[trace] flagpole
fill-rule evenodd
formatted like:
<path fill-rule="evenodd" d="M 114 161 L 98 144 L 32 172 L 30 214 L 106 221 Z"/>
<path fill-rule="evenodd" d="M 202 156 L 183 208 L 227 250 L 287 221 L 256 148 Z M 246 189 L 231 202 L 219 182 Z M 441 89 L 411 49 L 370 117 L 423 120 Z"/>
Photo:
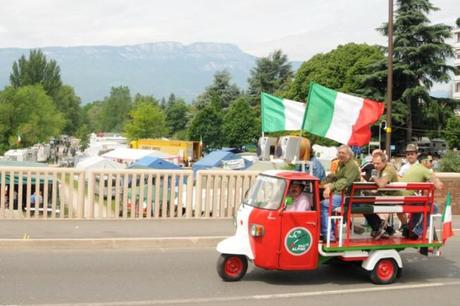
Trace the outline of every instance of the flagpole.
<path fill-rule="evenodd" d="M 386 133 L 386 153 L 389 159 L 391 156 L 391 143 L 392 123 L 391 118 L 392 100 L 393 92 L 392 94 L 393 78 L 393 0 L 389 0 L 388 30 L 388 59 L 387 82 L 387 87 L 386 108 L 387 106 L 386 120 L 387 124 L 385 129 Z"/>

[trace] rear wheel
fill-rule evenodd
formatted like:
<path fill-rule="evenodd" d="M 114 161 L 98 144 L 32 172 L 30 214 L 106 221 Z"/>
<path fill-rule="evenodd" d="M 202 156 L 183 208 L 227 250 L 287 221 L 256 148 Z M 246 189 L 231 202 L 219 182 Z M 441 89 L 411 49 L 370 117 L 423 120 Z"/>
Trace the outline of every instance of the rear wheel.
<path fill-rule="evenodd" d="M 390 258 L 384 258 L 379 260 L 370 274 L 370 278 L 373 283 L 378 284 L 389 284 L 394 282 L 399 272 L 399 268 L 394 260 Z"/>
<path fill-rule="evenodd" d="M 217 271 L 220 277 L 225 281 L 237 281 L 241 279 L 246 273 L 248 265 L 248 262 L 246 256 L 240 255 L 225 254 L 221 254 L 217 262 Z"/>

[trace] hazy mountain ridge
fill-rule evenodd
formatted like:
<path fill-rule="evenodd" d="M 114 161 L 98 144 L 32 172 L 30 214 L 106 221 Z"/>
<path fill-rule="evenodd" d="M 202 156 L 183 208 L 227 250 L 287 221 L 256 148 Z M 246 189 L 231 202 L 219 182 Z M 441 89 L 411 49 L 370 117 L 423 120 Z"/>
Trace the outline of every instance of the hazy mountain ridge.
<path fill-rule="evenodd" d="M 61 73 L 64 83 L 73 86 L 84 103 L 100 100 L 108 95 L 112 86 L 127 85 L 130 89 L 132 94 L 139 93 L 147 95 L 153 95 L 158 98 L 169 96 L 171 92 L 190 101 L 199 94 L 211 83 L 214 73 L 220 70 L 227 69 L 233 77 L 233 81 L 241 88 L 246 88 L 250 69 L 255 65 L 256 57 L 241 51 L 236 45 L 217 43 L 196 43 L 185 45 L 175 42 L 161 42 L 122 46 L 90 46 L 68 47 L 49 47 L 41 48 L 48 58 L 55 59 L 61 68 Z M 0 48 L 0 83 L 1 89 L 9 83 L 9 76 L 13 62 L 17 60 L 24 54 L 28 57 L 29 49 L 13 48 Z"/>

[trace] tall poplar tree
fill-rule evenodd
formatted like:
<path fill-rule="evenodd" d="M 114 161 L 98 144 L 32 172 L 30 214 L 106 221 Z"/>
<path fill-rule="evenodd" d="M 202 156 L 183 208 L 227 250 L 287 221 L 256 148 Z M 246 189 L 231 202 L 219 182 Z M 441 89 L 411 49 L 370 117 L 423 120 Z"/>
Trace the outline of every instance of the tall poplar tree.
<path fill-rule="evenodd" d="M 27 59 L 24 55 L 17 61 L 13 63 L 12 72 L 10 75 L 10 83 L 15 88 L 31 85 L 41 85 L 49 96 L 54 97 L 62 85 L 62 82 L 60 74 L 60 69 L 55 60 L 48 60 L 41 50 L 37 49 L 38 50 L 31 50 Z"/>

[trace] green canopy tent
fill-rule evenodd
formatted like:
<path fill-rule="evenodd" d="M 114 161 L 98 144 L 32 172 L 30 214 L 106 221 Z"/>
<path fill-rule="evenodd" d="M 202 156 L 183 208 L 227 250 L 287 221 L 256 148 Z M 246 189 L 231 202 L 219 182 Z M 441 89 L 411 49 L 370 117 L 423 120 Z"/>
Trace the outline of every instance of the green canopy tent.
<path fill-rule="evenodd" d="M 43 163 L 24 161 L 16 161 L 4 160 L 0 160 L 0 169 L 1 171 L 3 167 L 22 167 L 26 168 L 30 167 L 34 168 L 43 167 L 47 167 L 48 165 Z M 27 174 L 23 174 L 22 179 L 22 185 L 27 184 L 28 177 Z M 19 183 L 19 175 L 15 173 L 14 178 L 14 185 L 20 184 Z M 8 185 L 10 184 L 10 175 L 6 173 L 5 178 L 5 184 Z M 32 173 L 31 178 L 31 184 L 35 184 L 37 175 Z M 44 184 L 45 179 L 43 175 L 40 175 L 40 184 Z M 52 176 L 48 176 L 48 181 L 52 181 L 53 177 Z M 0 174 L 0 181 L 1 183 L 2 177 L 1 172 Z"/>

